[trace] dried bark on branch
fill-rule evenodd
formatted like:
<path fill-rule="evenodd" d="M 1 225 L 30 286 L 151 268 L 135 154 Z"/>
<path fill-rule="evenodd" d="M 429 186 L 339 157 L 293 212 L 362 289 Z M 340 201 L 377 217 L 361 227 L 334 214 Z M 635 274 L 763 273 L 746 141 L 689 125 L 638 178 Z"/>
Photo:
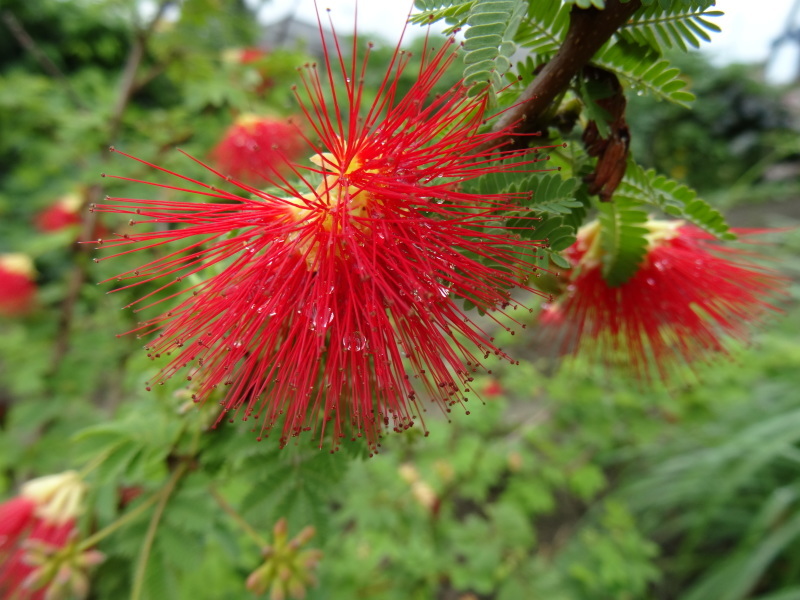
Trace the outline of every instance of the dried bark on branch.
<path fill-rule="evenodd" d="M 520 97 L 517 106 L 503 115 L 495 125 L 495 129 L 501 129 L 510 123 L 519 122 L 514 130 L 514 134 L 534 134 L 545 130 L 548 124 L 546 120 L 549 108 L 556 97 L 565 91 L 574 77 L 586 66 L 592 57 L 610 38 L 641 6 L 641 0 L 609 0 L 604 11 L 595 8 L 583 9 L 574 6 L 570 15 L 570 25 L 564 42 L 552 60 L 548 62 Z M 523 147 L 527 142 L 527 136 L 511 135 L 505 141 L 504 146 L 509 144 L 515 147 Z"/>

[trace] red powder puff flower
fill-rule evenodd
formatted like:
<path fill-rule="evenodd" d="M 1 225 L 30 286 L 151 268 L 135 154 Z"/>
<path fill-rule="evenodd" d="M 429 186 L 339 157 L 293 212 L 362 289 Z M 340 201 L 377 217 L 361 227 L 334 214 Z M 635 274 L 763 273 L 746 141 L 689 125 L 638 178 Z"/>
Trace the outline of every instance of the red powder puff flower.
<path fill-rule="evenodd" d="M 0 600 L 41 600 L 48 596 L 48 581 L 40 581 L 43 574 L 38 567 L 43 555 L 51 555 L 64 547 L 77 534 L 76 521 L 82 509 L 85 486 L 76 472 L 72 471 L 31 480 L 23 485 L 19 496 L 0 505 Z"/>
<path fill-rule="evenodd" d="M 33 307 L 37 288 L 34 280 L 35 272 L 32 261 L 27 255 L 16 253 L 0 255 L 0 316 L 10 317 L 23 315 L 29 312 Z"/>
<path fill-rule="evenodd" d="M 580 230 L 576 243 L 565 253 L 573 266 L 567 291 L 559 300 L 542 311 L 540 321 L 545 337 L 565 352 L 588 353 L 604 362 L 624 365 L 642 379 L 648 379 L 655 373 L 665 380 L 675 367 L 708 360 L 726 351 L 726 339 L 746 340 L 752 325 L 777 308 L 771 303 L 784 293 L 786 282 L 779 274 L 750 262 L 744 250 L 720 246 L 712 235 L 679 221 L 669 222 L 652 220 L 647 223 L 649 247 L 646 258 L 634 276 L 618 287 L 610 287 L 601 274 L 602 252 L 599 237 L 599 223 L 593 222 Z M 737 231 L 741 236 L 753 232 Z"/>
<path fill-rule="evenodd" d="M 503 395 L 505 392 L 505 390 L 500 382 L 496 379 L 492 378 L 483 387 L 482 394 L 486 397 L 495 397 Z"/>
<path fill-rule="evenodd" d="M 489 314 L 513 304 L 508 290 L 527 280 L 533 269 L 531 259 L 539 244 L 520 241 L 501 225 L 507 212 L 520 209 L 514 194 L 471 194 L 460 190 L 459 184 L 486 174 L 512 170 L 508 157 L 529 168 L 535 158 L 522 159 L 526 150 L 498 151 L 509 130 L 482 132 L 487 96 L 470 97 L 462 84 L 434 97 L 431 90 L 456 58 L 452 38 L 437 52 L 428 52 L 407 95 L 400 97 L 396 84 L 409 59 L 407 53 L 396 52 L 372 102 L 362 107 L 366 59 L 336 57 L 326 59 L 327 76 L 320 77 L 315 66 L 308 65 L 301 81 L 307 95 L 298 97 L 309 126 L 320 142 L 307 141 L 314 166 L 291 166 L 298 183 L 272 176 L 273 194 L 235 182 L 246 194 L 237 195 L 181 177 L 195 187 L 165 186 L 204 196 L 204 203 L 112 198 L 95 210 L 133 215 L 132 223 L 160 223 L 159 231 L 125 236 L 107 245 L 125 247 L 138 243 L 151 250 L 176 241 L 177 249 L 119 277 L 126 287 L 160 280 L 170 298 L 189 293 L 175 309 L 143 323 L 136 333 L 157 336 L 147 347 L 151 356 L 172 355 L 158 382 L 186 368 L 199 402 L 221 387 L 228 391 L 222 407 L 259 420 L 262 434 L 278 426 L 281 446 L 302 431 L 332 432 L 336 438 L 365 436 L 373 449 L 384 430 L 409 428 L 419 414 L 416 395 L 421 392 L 444 407 L 466 400 L 473 372 L 490 353 L 504 356 L 491 337 L 455 302 L 467 298 Z M 138 303 L 144 308 L 160 303 L 165 296 L 153 291 Z M 338 74 L 342 88 L 332 85 Z"/>
<path fill-rule="evenodd" d="M 225 133 L 222 139 L 212 152 L 212 158 L 219 170 L 232 177 L 254 185 L 264 185 L 279 173 L 289 170 L 288 163 L 299 157 L 306 148 L 301 134 L 295 126 L 286 120 L 263 117 L 248 114 L 239 117 Z"/>
<path fill-rule="evenodd" d="M 76 227 L 81 224 L 83 220 L 84 201 L 79 194 L 69 194 L 58 199 L 53 205 L 37 214 L 34 220 L 34 225 L 40 232 L 49 233 L 60 231 L 69 227 Z M 106 237 L 109 231 L 100 223 L 96 221 L 91 236 L 99 238 Z"/>
<path fill-rule="evenodd" d="M 236 62 L 240 64 L 248 64 L 259 61 L 267 56 L 267 52 L 261 48 L 255 47 L 248 47 L 234 50 Z"/>
<path fill-rule="evenodd" d="M 24 532 L 30 529 L 34 522 L 34 514 L 36 505 L 33 499 L 22 496 L 19 496 L 0 504 L 0 560 L 11 549 L 15 547 Z"/>
<path fill-rule="evenodd" d="M 43 211 L 37 214 L 34 222 L 37 229 L 42 232 L 55 232 L 71 226 L 79 225 L 82 219 L 79 212 L 82 205 L 82 200 L 77 194 L 70 194 L 60 198 L 52 205 Z"/>

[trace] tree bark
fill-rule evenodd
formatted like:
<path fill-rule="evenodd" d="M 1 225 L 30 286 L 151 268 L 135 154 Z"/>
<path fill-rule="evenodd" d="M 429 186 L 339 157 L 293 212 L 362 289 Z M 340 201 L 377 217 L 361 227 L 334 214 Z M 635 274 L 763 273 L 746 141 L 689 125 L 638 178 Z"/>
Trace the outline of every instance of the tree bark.
<path fill-rule="evenodd" d="M 605 10 L 593 8 L 581 9 L 576 6 L 571 10 L 569 28 L 564 42 L 552 60 L 548 62 L 520 97 L 517 105 L 502 116 L 493 126 L 498 130 L 516 123 L 507 139 L 502 140 L 502 146 L 524 147 L 527 142 L 527 136 L 517 134 L 534 134 L 545 130 L 548 124 L 545 119 L 548 109 L 557 96 L 567 89 L 571 81 L 610 38 L 641 6 L 641 0 L 608 0 Z"/>

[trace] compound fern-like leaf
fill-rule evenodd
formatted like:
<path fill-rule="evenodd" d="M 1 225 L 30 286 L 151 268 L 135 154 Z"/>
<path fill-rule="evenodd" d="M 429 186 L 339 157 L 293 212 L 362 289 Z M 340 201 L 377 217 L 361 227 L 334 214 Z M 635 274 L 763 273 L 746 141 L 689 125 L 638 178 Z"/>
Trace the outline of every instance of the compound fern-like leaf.
<path fill-rule="evenodd" d="M 545 173 L 543 174 L 532 174 L 525 178 L 513 182 L 504 189 L 504 191 L 517 193 L 530 192 L 528 197 L 523 201 L 523 205 L 535 211 L 557 214 L 570 214 L 573 208 L 583 207 L 583 204 L 575 199 L 575 194 L 580 182 L 574 178 L 564 180 L 558 173 Z"/>
<path fill-rule="evenodd" d="M 477 0 L 415 0 L 414 6 L 421 11 L 411 15 L 409 21 L 412 23 L 425 25 L 443 20 L 447 22 L 449 27 L 443 30 L 445 34 L 449 35 L 456 29 L 460 28 L 465 22 L 472 8 L 477 2 Z"/>
<path fill-rule="evenodd" d="M 686 107 L 696 98 L 693 94 L 685 90 L 686 82 L 679 77 L 680 71 L 656 53 L 646 47 L 620 41 L 599 51 L 592 60 L 593 64 L 614 72 L 629 83 L 633 88 L 651 93 L 658 97 Z"/>
<path fill-rule="evenodd" d="M 614 202 L 600 203 L 601 242 L 603 251 L 603 277 L 612 286 L 618 286 L 623 284 L 634 275 L 645 256 L 647 249 L 646 237 L 648 230 L 643 226 L 647 219 L 647 213 L 638 202 L 623 198 L 615 197 Z"/>
<path fill-rule="evenodd" d="M 721 17 L 722 11 L 707 10 L 715 4 L 714 0 L 698 0 L 687 4 L 674 4 L 667 9 L 662 8 L 659 4 L 654 4 L 636 12 L 632 19 L 618 31 L 618 35 L 627 41 L 648 46 L 660 54 L 666 49 L 676 48 L 686 51 L 691 47 L 698 48 L 702 41 L 710 41 L 710 33 L 720 32 L 720 28 L 708 18 Z"/>
<path fill-rule="evenodd" d="M 586 9 L 593 7 L 599 9 L 605 9 L 605 0 L 565 0 L 565 5 L 576 5 L 580 8 Z"/>
<path fill-rule="evenodd" d="M 515 40 L 520 45 L 529 50 L 530 54 L 540 57 L 554 55 L 562 43 L 569 25 L 569 7 L 559 2 L 531 2 L 526 17 L 519 26 Z"/>
<path fill-rule="evenodd" d="M 641 202 L 657 207 L 665 213 L 685 220 L 722 239 L 735 239 L 736 237 L 731 231 L 722 214 L 696 195 L 694 190 L 676 181 L 659 174 L 651 169 L 646 171 L 632 161 L 628 164 L 625 177 L 615 193 L 615 197 L 630 201 Z"/>
<path fill-rule="evenodd" d="M 490 97 L 495 98 L 497 91 L 502 87 L 503 76 L 511 66 L 510 58 L 516 50 L 516 44 L 512 41 L 527 6 L 525 0 L 476 0 L 470 8 L 466 21 L 468 28 L 465 34 L 464 53 L 464 84 L 473 86 L 472 93 L 490 92 Z"/>

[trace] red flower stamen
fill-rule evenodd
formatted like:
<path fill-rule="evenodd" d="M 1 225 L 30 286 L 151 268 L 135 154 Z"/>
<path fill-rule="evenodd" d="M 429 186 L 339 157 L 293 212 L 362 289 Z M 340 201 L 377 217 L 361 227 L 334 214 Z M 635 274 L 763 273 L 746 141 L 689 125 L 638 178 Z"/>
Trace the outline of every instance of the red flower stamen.
<path fill-rule="evenodd" d="M 543 311 L 540 320 L 545 339 L 565 352 L 587 354 L 607 364 L 619 364 L 646 381 L 656 374 L 665 381 L 675 373 L 675 368 L 699 361 L 708 361 L 727 350 L 729 340 L 747 341 L 754 325 L 763 321 L 768 314 L 779 310 L 774 304 L 785 292 L 786 280 L 776 272 L 762 267 L 747 259 L 753 255 L 739 248 L 722 246 L 709 234 L 695 227 L 675 222 L 649 221 L 651 242 L 647 256 L 634 276 L 619 287 L 612 287 L 603 279 L 596 222 L 582 229 L 575 244 L 565 253 L 574 266 L 565 295 Z M 738 230 L 738 234 L 746 237 L 754 232 Z"/>
<path fill-rule="evenodd" d="M 183 242 L 184 246 L 118 277 L 124 288 L 170 279 L 134 303 L 139 311 L 168 299 L 190 293 L 174 309 L 142 323 L 135 331 L 140 336 L 158 335 L 147 347 L 151 356 L 172 355 L 157 383 L 185 369 L 200 402 L 219 388 L 228 389 L 222 408 L 259 420 L 262 434 L 279 426 L 281 446 L 302 431 L 315 430 L 322 436 L 331 429 L 335 440 L 365 436 L 373 449 L 383 431 L 411 428 L 420 412 L 416 396 L 419 390 L 445 408 L 467 400 L 473 373 L 490 353 L 505 357 L 492 338 L 455 303 L 466 297 L 488 314 L 514 304 L 509 289 L 523 286 L 533 271 L 531 257 L 542 244 L 521 241 L 502 226 L 506 213 L 519 210 L 517 194 L 474 195 L 460 190 L 460 184 L 483 175 L 530 167 L 541 158 L 526 157 L 527 150 L 497 151 L 508 130 L 481 132 L 488 101 L 485 96 L 471 97 L 460 83 L 434 99 L 432 89 L 455 59 L 452 39 L 440 50 L 426 53 L 412 88 L 401 98 L 396 84 L 409 64 L 409 55 L 397 50 L 372 103 L 362 107 L 367 58 L 345 60 L 334 34 L 335 52 L 326 46 L 325 76 L 310 64 L 301 71 L 303 94 L 297 93 L 310 137 L 305 137 L 313 165 L 290 164 L 291 175 L 266 174 L 276 193 L 262 191 L 233 180 L 245 195 L 229 193 L 150 164 L 188 185 L 147 184 L 201 195 L 205 203 L 111 198 L 94 210 L 135 215 L 131 223 L 175 224 L 181 227 L 122 236 L 104 245 L 123 248 L 122 254 Z M 185 288 L 180 282 L 201 275 L 205 278 Z"/>

